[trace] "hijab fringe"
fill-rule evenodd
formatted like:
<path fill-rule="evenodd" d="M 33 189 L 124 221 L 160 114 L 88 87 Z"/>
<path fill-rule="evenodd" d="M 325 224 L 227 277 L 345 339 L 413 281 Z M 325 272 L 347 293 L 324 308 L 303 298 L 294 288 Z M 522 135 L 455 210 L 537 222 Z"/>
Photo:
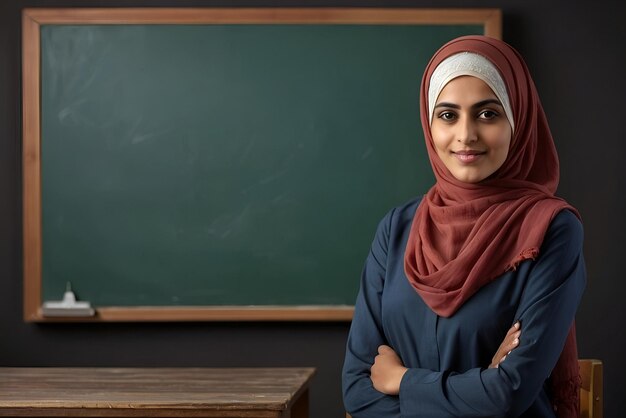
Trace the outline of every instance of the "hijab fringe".
<path fill-rule="evenodd" d="M 524 250 L 509 263 L 505 268 L 505 272 L 512 271 L 516 271 L 520 263 L 526 260 L 536 260 L 539 254 L 539 249 L 535 247 L 533 248 L 529 248 Z"/>

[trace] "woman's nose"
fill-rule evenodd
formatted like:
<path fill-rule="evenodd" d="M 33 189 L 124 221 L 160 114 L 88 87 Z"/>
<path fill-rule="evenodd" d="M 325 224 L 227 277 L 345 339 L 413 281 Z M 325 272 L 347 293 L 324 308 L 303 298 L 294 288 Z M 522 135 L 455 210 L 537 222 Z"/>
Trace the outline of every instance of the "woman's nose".
<path fill-rule="evenodd" d="M 472 143 L 478 141 L 478 135 L 475 123 L 471 118 L 464 117 L 459 120 L 457 124 L 457 141 L 463 143 Z"/>

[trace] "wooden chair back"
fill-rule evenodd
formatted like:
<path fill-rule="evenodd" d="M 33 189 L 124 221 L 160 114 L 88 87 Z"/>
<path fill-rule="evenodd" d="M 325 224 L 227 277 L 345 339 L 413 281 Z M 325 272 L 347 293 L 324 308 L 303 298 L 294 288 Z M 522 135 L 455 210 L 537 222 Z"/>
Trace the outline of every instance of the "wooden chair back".
<path fill-rule="evenodd" d="M 579 363 L 581 379 L 580 400 L 580 418 L 603 418 L 603 365 L 601 361 L 597 359 L 579 359 Z"/>

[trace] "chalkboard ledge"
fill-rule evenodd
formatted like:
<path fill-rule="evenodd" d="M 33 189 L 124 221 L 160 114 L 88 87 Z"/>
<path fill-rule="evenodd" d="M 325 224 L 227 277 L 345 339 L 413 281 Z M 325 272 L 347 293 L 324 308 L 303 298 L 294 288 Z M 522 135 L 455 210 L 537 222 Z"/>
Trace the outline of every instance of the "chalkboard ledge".
<path fill-rule="evenodd" d="M 42 323 L 55 322 L 177 322 L 186 321 L 190 322 L 207 321 L 351 321 L 355 307 L 346 305 L 330 306 L 326 305 L 322 306 L 306 305 L 302 306 L 268 306 L 225 306 L 203 307 L 109 307 L 97 309 L 95 316 L 85 317 L 45 317 L 40 309 L 33 315 L 26 318 L 27 322 L 38 322 Z"/>

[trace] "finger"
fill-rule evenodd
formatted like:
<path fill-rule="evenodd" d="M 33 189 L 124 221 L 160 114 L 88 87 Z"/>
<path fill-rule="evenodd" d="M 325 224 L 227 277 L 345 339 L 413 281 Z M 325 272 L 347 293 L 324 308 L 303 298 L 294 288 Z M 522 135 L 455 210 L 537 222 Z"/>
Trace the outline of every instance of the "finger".
<path fill-rule="evenodd" d="M 513 345 L 513 346 L 519 343 L 519 339 L 521 335 L 521 331 L 516 331 L 505 338 L 502 344 L 502 347 L 509 347 Z"/>
<path fill-rule="evenodd" d="M 499 348 L 494 357 L 493 360 L 496 363 L 503 360 L 501 359 L 512 352 L 511 351 L 518 347 L 519 341 L 520 331 L 518 331 L 513 334 L 507 337 Z"/>
<path fill-rule="evenodd" d="M 518 321 L 513 324 L 513 325 L 508 331 L 505 338 L 511 335 L 516 332 L 520 331 L 520 325 L 519 321 Z"/>
<path fill-rule="evenodd" d="M 519 335 L 514 335 L 514 339 L 506 344 L 502 346 L 501 350 L 499 350 L 499 354 L 502 355 L 506 355 L 510 354 L 513 350 L 519 346 L 520 341 L 519 339 Z"/>
<path fill-rule="evenodd" d="M 511 351 L 519 346 L 519 335 L 513 334 L 515 335 L 512 335 L 510 340 L 505 343 L 501 348 L 503 353 L 510 353 Z"/>
<path fill-rule="evenodd" d="M 381 354 L 388 353 L 391 349 L 392 351 L 391 347 L 390 347 L 386 345 L 380 345 L 378 348 L 378 354 Z"/>
<path fill-rule="evenodd" d="M 519 346 L 519 340 L 521 333 L 521 321 L 516 321 L 511 327 L 508 331 L 493 357 L 491 362 L 490 367 L 496 367 L 505 357 L 511 353 L 511 351 Z"/>

